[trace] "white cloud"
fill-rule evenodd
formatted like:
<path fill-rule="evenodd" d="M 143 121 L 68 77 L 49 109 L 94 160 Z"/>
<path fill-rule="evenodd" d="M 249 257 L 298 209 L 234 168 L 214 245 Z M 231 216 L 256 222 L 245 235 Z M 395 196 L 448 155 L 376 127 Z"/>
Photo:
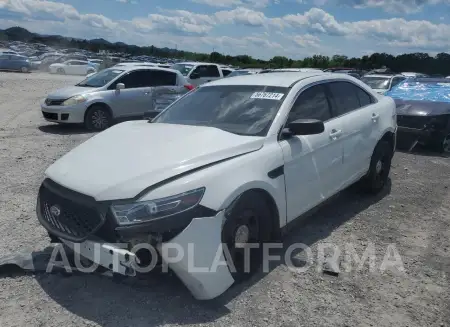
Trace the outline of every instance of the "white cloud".
<path fill-rule="evenodd" d="M 0 0 L 0 26 L 4 28 L 18 25 L 40 33 L 92 38 L 103 37 L 113 41 L 121 41 L 131 44 L 165 46 L 177 44 L 179 49 L 194 51 L 211 51 L 212 47 L 221 52 L 231 54 L 245 53 L 258 57 L 268 58 L 275 55 L 285 55 L 292 54 L 296 56 L 310 52 L 334 54 L 337 50 L 329 41 L 357 44 L 366 41 L 365 48 L 371 47 L 370 42 L 379 44 L 378 51 L 405 49 L 416 49 L 422 51 L 446 51 L 450 49 L 450 24 L 438 23 L 422 20 L 408 20 L 401 18 L 355 21 L 338 21 L 334 16 L 319 8 L 313 8 L 305 12 L 276 17 L 268 17 L 261 11 L 241 6 L 228 10 L 221 10 L 208 15 L 182 10 L 173 10 L 159 9 L 158 13 L 126 20 L 114 20 L 99 14 L 81 14 L 72 5 L 43 0 Z M 224 35 L 222 31 L 228 31 L 235 36 L 238 28 L 240 38 Z M 361 53 L 355 45 L 353 51 Z M 323 36 L 327 38 L 327 42 L 322 41 Z"/>
<path fill-rule="evenodd" d="M 190 0 L 190 1 L 195 3 L 202 4 L 214 7 L 223 8 L 228 8 L 238 6 L 242 6 L 254 8 L 264 8 L 268 6 L 270 2 L 270 0 Z"/>
<path fill-rule="evenodd" d="M 315 5 L 321 6 L 328 2 L 337 4 L 346 5 L 356 8 L 378 8 L 382 9 L 387 12 L 407 14 L 415 13 L 421 11 L 424 7 L 428 5 L 445 4 L 450 4 L 450 0 L 314 0 Z"/>

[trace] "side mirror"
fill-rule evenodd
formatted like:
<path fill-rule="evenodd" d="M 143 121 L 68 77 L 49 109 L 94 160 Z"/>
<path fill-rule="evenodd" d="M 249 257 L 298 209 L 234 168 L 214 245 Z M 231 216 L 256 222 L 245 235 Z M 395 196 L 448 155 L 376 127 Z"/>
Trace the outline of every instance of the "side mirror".
<path fill-rule="evenodd" d="M 193 72 L 191 73 L 189 78 L 192 79 L 198 79 L 200 78 L 200 74 L 197 72 Z"/>
<path fill-rule="evenodd" d="M 287 126 L 287 130 L 286 132 L 290 133 L 292 135 L 310 135 L 319 134 L 323 132 L 324 132 L 325 128 L 324 124 L 322 121 L 315 119 L 299 119 L 288 124 Z"/>
<path fill-rule="evenodd" d="M 125 84 L 121 83 L 118 83 L 116 86 L 116 90 L 120 90 L 125 89 Z"/>

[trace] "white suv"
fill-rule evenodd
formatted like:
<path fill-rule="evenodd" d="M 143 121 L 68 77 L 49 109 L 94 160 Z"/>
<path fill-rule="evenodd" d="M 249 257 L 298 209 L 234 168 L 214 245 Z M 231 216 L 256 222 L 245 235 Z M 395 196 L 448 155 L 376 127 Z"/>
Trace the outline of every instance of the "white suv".
<path fill-rule="evenodd" d="M 121 274 L 134 275 L 139 268 L 134 261 L 137 257 L 142 266 L 156 256 L 176 273 L 197 299 L 211 299 L 221 294 L 235 282 L 251 275 L 261 265 L 261 247 L 250 249 L 251 264 L 248 270 L 242 259 L 250 244 L 261 245 L 279 237 L 288 224 L 353 183 L 359 182 L 363 189 L 373 193 L 379 192 L 387 182 L 396 141 L 395 102 L 389 97 L 379 96 L 365 84 L 348 75 L 322 72 L 295 73 L 291 72 L 241 76 L 223 79 L 198 87 L 173 103 L 152 121 L 136 121 L 119 124 L 97 135 L 66 154 L 48 168 L 38 196 L 37 216 L 53 241 L 63 242 L 86 257 Z M 150 243 L 156 250 L 151 257 L 135 250 L 136 243 Z M 214 265 L 227 259 L 226 265 Z M 125 244 L 125 249 L 118 247 L 117 243 Z M 95 256 L 96 245 L 101 255 Z M 177 256 L 172 255 L 175 244 Z"/>

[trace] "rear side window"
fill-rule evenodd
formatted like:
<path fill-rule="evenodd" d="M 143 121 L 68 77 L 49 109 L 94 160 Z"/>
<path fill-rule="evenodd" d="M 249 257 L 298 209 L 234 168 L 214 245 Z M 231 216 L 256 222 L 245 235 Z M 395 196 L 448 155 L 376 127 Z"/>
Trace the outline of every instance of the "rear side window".
<path fill-rule="evenodd" d="M 175 73 L 164 71 L 160 71 L 154 70 L 156 71 L 151 71 L 151 86 L 172 86 L 177 85 L 177 76 Z"/>
<path fill-rule="evenodd" d="M 208 65 L 206 71 L 207 72 L 207 76 L 205 77 L 220 77 L 220 73 L 218 67 L 214 65 Z"/>
<path fill-rule="evenodd" d="M 362 89 L 358 87 L 356 87 L 357 93 L 359 100 L 360 103 L 360 107 L 363 107 L 369 105 L 374 102 L 372 98 L 367 92 Z"/>
<path fill-rule="evenodd" d="M 292 122 L 299 119 L 317 119 L 323 121 L 328 121 L 331 117 L 331 113 L 328 100 L 326 95 L 324 85 L 317 85 L 309 88 L 302 92 L 295 102 L 289 114 L 287 122 L 288 123 Z"/>
<path fill-rule="evenodd" d="M 222 68 L 222 72 L 223 76 L 228 76 L 232 71 L 231 70 L 223 69 Z"/>
<path fill-rule="evenodd" d="M 334 115 L 339 116 L 345 114 L 354 110 L 360 108 L 360 101 L 358 95 L 358 87 L 351 83 L 347 82 L 332 82 L 328 84 L 330 91 L 332 99 Z"/>

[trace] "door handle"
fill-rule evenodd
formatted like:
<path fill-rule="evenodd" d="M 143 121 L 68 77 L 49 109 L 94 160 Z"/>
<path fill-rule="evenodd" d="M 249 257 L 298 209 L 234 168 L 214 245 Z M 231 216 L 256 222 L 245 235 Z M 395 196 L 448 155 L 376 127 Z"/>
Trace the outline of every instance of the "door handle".
<path fill-rule="evenodd" d="M 372 115 L 372 119 L 375 123 L 378 119 L 379 117 L 379 114 L 377 114 L 373 113 Z"/>
<path fill-rule="evenodd" d="M 333 129 L 330 133 L 329 135 L 331 139 L 335 140 L 336 139 L 340 137 L 342 133 L 342 131 L 340 130 Z"/>

